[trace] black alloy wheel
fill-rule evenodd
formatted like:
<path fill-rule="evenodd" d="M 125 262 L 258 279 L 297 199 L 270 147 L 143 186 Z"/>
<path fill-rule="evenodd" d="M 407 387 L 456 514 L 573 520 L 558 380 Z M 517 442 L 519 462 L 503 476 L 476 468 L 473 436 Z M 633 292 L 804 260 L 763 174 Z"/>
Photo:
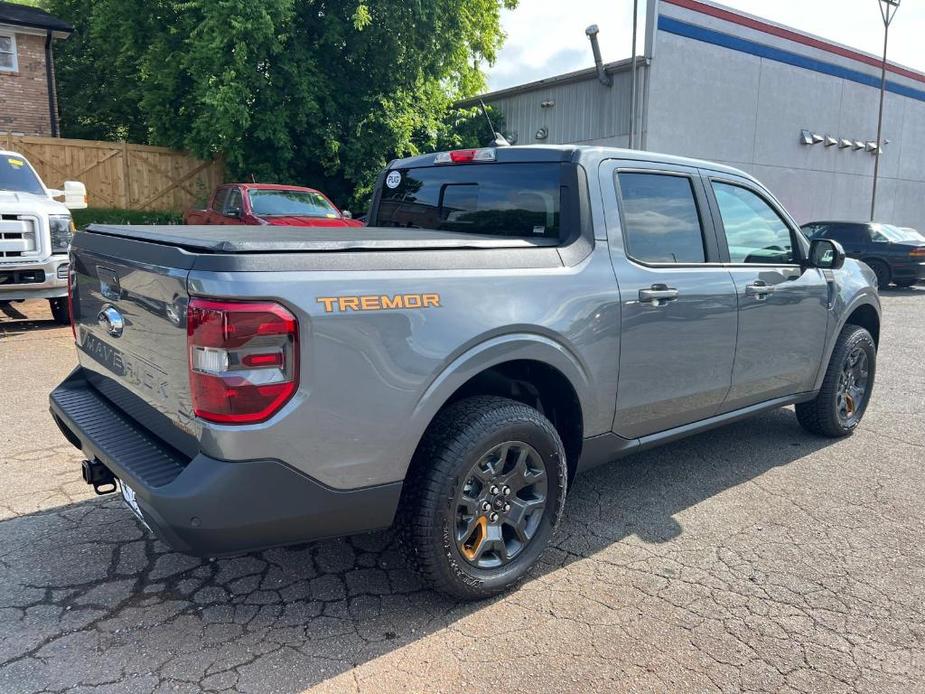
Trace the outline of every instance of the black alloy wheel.
<path fill-rule="evenodd" d="M 515 559 L 532 540 L 541 521 L 547 498 L 547 474 L 539 453 L 531 446 L 523 442 L 507 441 L 495 446 L 477 461 L 463 481 L 456 500 L 456 542 L 461 555 L 470 563 L 478 568 L 487 569 L 500 567 Z"/>
<path fill-rule="evenodd" d="M 856 425 L 866 403 L 867 390 L 870 379 L 869 359 L 866 350 L 860 345 L 856 345 L 849 353 L 844 360 L 836 392 L 836 413 L 843 426 L 852 427 Z"/>

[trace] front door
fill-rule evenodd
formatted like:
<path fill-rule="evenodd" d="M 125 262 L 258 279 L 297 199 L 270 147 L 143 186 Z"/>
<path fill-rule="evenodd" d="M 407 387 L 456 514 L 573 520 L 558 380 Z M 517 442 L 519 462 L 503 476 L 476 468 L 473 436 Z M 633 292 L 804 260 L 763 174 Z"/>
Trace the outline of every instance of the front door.
<path fill-rule="evenodd" d="M 737 310 L 736 289 L 728 272 L 719 261 L 718 247 L 702 182 L 696 169 L 613 161 L 602 164 L 601 179 L 607 217 L 608 240 L 622 304 L 621 343 L 614 431 L 627 439 L 647 435 L 710 417 L 717 412 L 730 387 L 736 337 Z"/>
<path fill-rule="evenodd" d="M 705 180 L 716 217 L 720 248 L 736 286 L 739 304 L 739 330 L 731 390 L 722 409 L 728 411 L 772 399 L 812 390 L 823 355 L 829 313 L 830 289 L 823 271 L 801 264 L 809 248 L 788 216 L 765 191 L 747 180 L 730 177 L 713 177 L 707 174 Z"/>

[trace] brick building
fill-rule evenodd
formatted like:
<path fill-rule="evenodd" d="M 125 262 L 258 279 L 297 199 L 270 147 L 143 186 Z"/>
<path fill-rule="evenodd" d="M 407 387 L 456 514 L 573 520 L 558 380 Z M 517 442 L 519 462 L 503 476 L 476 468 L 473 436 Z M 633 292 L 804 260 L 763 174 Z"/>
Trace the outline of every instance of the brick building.
<path fill-rule="evenodd" d="M 67 38 L 74 29 L 67 23 L 39 9 L 14 3 L 0 2 L 0 130 L 26 135 L 59 136 L 58 113 L 53 60 L 53 44 L 55 39 Z"/>

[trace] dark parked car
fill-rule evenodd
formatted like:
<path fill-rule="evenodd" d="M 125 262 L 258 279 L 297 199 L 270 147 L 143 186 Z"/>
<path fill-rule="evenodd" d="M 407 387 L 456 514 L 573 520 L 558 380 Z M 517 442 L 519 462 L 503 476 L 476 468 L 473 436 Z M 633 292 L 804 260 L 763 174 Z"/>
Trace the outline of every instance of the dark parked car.
<path fill-rule="evenodd" d="M 925 279 L 925 238 L 913 229 L 884 224 L 867 222 L 840 222 L 823 221 L 807 223 L 801 227 L 804 233 L 810 240 L 818 238 L 832 239 L 840 243 L 849 257 L 860 259 L 875 271 L 880 289 L 892 283 L 900 287 L 909 287 Z"/>

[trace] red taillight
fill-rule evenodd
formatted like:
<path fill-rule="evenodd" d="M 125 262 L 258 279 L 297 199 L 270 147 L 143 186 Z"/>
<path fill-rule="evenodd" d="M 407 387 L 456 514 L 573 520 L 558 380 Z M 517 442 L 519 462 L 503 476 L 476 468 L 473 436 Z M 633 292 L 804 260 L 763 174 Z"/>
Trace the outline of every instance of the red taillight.
<path fill-rule="evenodd" d="M 190 383 L 193 408 L 196 416 L 211 422 L 230 424 L 244 424 L 264 421 L 274 415 L 292 396 L 298 388 L 298 323 L 294 315 L 281 305 L 270 302 L 231 302 L 194 298 L 189 303 L 187 321 Z"/>
<path fill-rule="evenodd" d="M 68 268 L 67 277 L 67 301 L 69 321 L 75 343 L 77 342 L 76 329 L 76 324 L 74 310 L 74 303 L 73 294 L 76 289 L 74 278 L 75 271 L 73 262 L 72 261 Z"/>
<path fill-rule="evenodd" d="M 249 354 L 242 357 L 241 362 L 244 366 L 251 367 L 284 367 L 284 358 L 282 353 L 268 353 L 266 354 Z"/>
<path fill-rule="evenodd" d="M 921 246 L 912 250 L 909 255 L 912 257 L 925 257 L 925 246 Z"/>

